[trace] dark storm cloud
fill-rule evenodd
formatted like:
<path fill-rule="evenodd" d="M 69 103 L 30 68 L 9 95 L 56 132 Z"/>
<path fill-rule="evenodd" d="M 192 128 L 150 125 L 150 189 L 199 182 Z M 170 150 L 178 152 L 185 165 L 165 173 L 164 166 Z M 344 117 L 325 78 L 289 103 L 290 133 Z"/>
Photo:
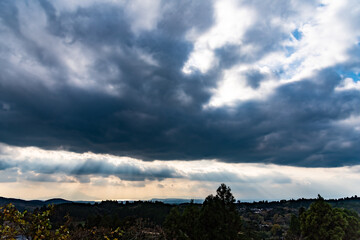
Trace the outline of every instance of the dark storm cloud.
<path fill-rule="evenodd" d="M 255 89 L 259 87 L 261 82 L 265 79 L 266 79 L 266 76 L 259 71 L 257 70 L 250 70 L 246 73 L 246 77 L 247 83 L 248 85 Z"/>
<path fill-rule="evenodd" d="M 15 165 L 12 161 L 12 156 L 8 154 L 5 153 L 5 150 L 3 146 L 1 144 L 0 147 L 0 171 L 3 170 L 4 170 L 14 167 Z"/>
<path fill-rule="evenodd" d="M 118 166 L 115 165 L 106 161 L 100 161 L 88 160 L 82 164 L 77 166 L 69 172 L 66 172 L 67 174 L 76 176 L 87 175 L 100 175 L 107 176 L 111 175 L 119 177 L 121 180 L 134 181 L 142 181 L 146 179 L 151 180 L 162 180 L 165 178 L 171 178 L 180 177 L 180 175 L 173 169 L 165 167 L 157 168 L 145 168 L 143 169 L 137 166 L 130 164 L 121 164 Z M 55 169 L 54 173 L 59 170 Z"/>
<path fill-rule="evenodd" d="M 282 30 L 269 27 L 266 19 L 246 33 L 244 40 L 260 47 L 252 56 L 241 55 L 241 47 L 219 49 L 220 64 L 205 74 L 196 73 L 186 76 L 181 70 L 194 46 L 184 36 L 193 26 L 200 32 L 209 28 L 214 18 L 213 10 L 205 1 L 197 2 L 168 3 L 161 18 L 153 30 L 135 34 L 131 30 L 131 22 L 125 17 L 124 8 L 110 4 L 101 4 L 69 10 L 57 11 L 50 1 L 39 1 L 38 10 L 46 16 L 45 33 L 58 40 L 63 48 L 86 49 L 93 53 L 91 61 L 86 65 L 87 76 L 75 75 L 63 58 L 67 53 L 59 52 L 50 43 L 32 40 L 19 26 L 19 8 L 14 1 L 1 1 L 0 14 L 3 34 L 19 43 L 11 48 L 0 42 L 0 50 L 3 54 L 0 58 L 0 102 L 7 105 L 0 110 L 0 142 L 20 146 L 37 146 L 47 149 L 62 147 L 71 151 L 82 152 L 88 151 L 130 156 L 146 160 L 170 160 L 217 159 L 228 162 L 259 162 L 307 166 L 334 166 L 359 164 L 360 138 L 353 130 L 332 124 L 359 113 L 360 96 L 356 91 L 337 92 L 333 89 L 342 81 L 338 74 L 330 68 L 319 72 L 311 78 L 281 86 L 265 101 L 249 101 L 241 103 L 230 112 L 224 107 L 213 109 L 203 109 L 212 97 L 211 89 L 217 86 L 223 68 L 228 68 L 236 62 L 251 62 L 279 48 L 279 40 L 287 37 Z M 160 179 L 177 175 L 170 169 L 151 169 L 147 171 L 129 166 L 116 167 L 107 162 L 89 162 L 68 171 L 61 168 L 45 169 L 42 173 L 63 172 L 77 176 L 92 174 L 112 174 L 126 180 Z M 265 76 L 256 71 L 247 73 L 247 84 L 256 89 Z M 18 66 L 29 62 L 37 62 L 49 72 L 44 77 L 36 67 L 32 72 Z M 16 46 L 21 46 L 22 60 L 17 64 L 11 60 L 16 51 Z M 240 51 L 240 55 L 231 55 L 236 49 Z M 351 142 L 345 147 L 341 147 L 344 141 Z M 281 8 L 279 14 L 287 12 Z"/>

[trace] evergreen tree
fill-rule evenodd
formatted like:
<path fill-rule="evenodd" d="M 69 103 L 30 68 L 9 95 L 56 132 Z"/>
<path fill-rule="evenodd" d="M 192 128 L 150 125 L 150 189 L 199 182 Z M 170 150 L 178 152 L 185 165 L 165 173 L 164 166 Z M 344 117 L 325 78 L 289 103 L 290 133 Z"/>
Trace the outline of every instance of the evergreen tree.
<path fill-rule="evenodd" d="M 301 223 L 301 232 L 304 239 L 315 240 L 345 240 L 360 239 L 360 220 L 358 215 L 349 211 L 337 208 L 332 208 L 330 204 L 326 203 L 323 198 L 319 194 L 317 201 L 311 204 L 309 209 L 303 213 L 300 217 Z"/>
<path fill-rule="evenodd" d="M 221 184 L 217 190 L 217 196 L 210 195 L 206 198 L 201 208 L 191 203 L 181 214 L 178 208 L 173 209 L 167 218 L 164 225 L 170 238 L 177 239 L 201 239 L 205 240 L 210 239 L 214 240 L 238 239 L 238 233 L 241 227 L 241 219 L 236 209 L 235 200 L 231 192 L 231 189 L 224 184 Z"/>

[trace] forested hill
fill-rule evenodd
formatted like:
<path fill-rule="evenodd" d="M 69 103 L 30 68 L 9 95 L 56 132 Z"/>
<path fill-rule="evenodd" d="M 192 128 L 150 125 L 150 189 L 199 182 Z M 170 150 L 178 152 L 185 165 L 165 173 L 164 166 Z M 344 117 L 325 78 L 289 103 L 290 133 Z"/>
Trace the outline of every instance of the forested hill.
<path fill-rule="evenodd" d="M 301 198 L 296 200 L 294 199 L 288 200 L 270 201 L 246 202 L 241 202 L 239 200 L 237 204 L 239 208 L 267 209 L 272 208 L 287 208 L 298 209 L 302 207 L 307 208 L 316 200 L 316 198 L 310 199 Z M 333 207 L 350 209 L 354 210 L 360 214 L 360 197 L 355 196 L 336 199 L 329 199 L 325 201 L 333 206 Z"/>
<path fill-rule="evenodd" d="M 54 205 L 66 203 L 73 203 L 70 201 L 59 198 L 50 199 L 45 201 L 39 200 L 25 200 L 12 198 L 8 198 L 0 197 L 0 206 L 2 206 L 11 203 L 20 211 L 26 210 L 30 210 L 31 211 L 37 208 L 40 208 L 44 206 L 51 205 L 53 204 Z"/>
<path fill-rule="evenodd" d="M 37 208 L 49 205 L 55 205 L 67 203 L 68 204 L 85 205 L 90 204 L 95 204 L 95 201 L 71 201 L 59 198 L 56 198 L 43 201 L 44 200 L 26 200 L 11 198 L 0 197 L 0 206 L 2 206 L 11 203 L 16 206 L 17 209 L 21 211 L 25 210 L 29 210 L 31 211 Z M 294 199 L 289 200 L 269 201 L 264 201 L 244 202 L 238 201 L 236 205 L 240 208 L 253 208 L 264 209 L 278 207 L 282 207 L 293 208 L 297 209 L 301 207 L 308 208 L 312 202 L 316 201 L 316 198 L 310 199 L 301 198 L 296 200 Z M 334 207 L 350 209 L 357 211 L 360 215 L 360 197 L 355 196 L 336 199 L 324 200 L 329 203 Z M 190 200 L 182 199 L 152 199 L 150 202 L 162 202 L 166 204 L 175 205 L 186 205 L 186 202 L 190 202 Z M 194 203 L 202 203 L 201 199 L 196 199 Z M 150 201 L 138 201 L 138 203 L 144 202 L 148 202 Z"/>

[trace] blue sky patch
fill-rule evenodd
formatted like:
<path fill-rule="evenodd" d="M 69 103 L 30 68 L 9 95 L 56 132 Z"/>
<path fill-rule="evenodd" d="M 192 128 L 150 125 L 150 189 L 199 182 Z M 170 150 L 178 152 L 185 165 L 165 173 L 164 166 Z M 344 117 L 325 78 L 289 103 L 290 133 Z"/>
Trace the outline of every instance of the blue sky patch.
<path fill-rule="evenodd" d="M 347 78 L 351 78 L 356 82 L 360 80 L 360 73 L 358 73 L 351 71 L 346 70 L 339 68 L 335 70 L 343 79 Z"/>
<path fill-rule="evenodd" d="M 295 39 L 300 40 L 302 37 L 302 33 L 297 29 L 296 29 L 292 32 L 292 36 L 293 35 Z"/>

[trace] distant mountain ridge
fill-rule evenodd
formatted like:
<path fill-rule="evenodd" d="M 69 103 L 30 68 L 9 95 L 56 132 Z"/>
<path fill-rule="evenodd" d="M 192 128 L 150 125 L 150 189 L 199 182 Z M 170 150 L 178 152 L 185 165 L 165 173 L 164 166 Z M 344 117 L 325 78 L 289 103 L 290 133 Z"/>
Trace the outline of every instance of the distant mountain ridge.
<path fill-rule="evenodd" d="M 2 206 L 10 203 L 14 204 L 17 208 L 17 209 L 21 211 L 26 210 L 34 210 L 34 209 L 53 204 L 54 205 L 62 204 L 67 203 L 84 203 L 84 204 L 88 203 L 93 204 L 97 202 L 98 201 L 72 201 L 60 198 L 56 198 L 45 200 L 26 200 L 14 198 L 10 198 L 0 197 L 0 206 Z M 168 204 L 172 204 L 176 205 L 185 203 L 189 203 L 192 200 L 195 202 L 193 203 L 202 204 L 204 200 L 205 199 L 190 199 L 170 198 L 154 198 L 149 201 L 155 202 L 157 201 L 162 202 Z M 126 202 L 124 201 L 118 200 L 120 201 L 118 202 Z M 129 202 L 133 202 L 135 201 L 131 201 Z"/>
<path fill-rule="evenodd" d="M 2 206 L 11 203 L 16 206 L 17 209 L 21 211 L 26 210 L 33 210 L 37 208 L 41 208 L 41 207 L 53 204 L 55 205 L 59 204 L 68 203 L 72 203 L 72 201 L 67 200 L 59 198 L 56 198 L 43 201 L 44 200 L 25 200 L 13 198 L 10 198 L 0 197 L 0 206 Z"/>

